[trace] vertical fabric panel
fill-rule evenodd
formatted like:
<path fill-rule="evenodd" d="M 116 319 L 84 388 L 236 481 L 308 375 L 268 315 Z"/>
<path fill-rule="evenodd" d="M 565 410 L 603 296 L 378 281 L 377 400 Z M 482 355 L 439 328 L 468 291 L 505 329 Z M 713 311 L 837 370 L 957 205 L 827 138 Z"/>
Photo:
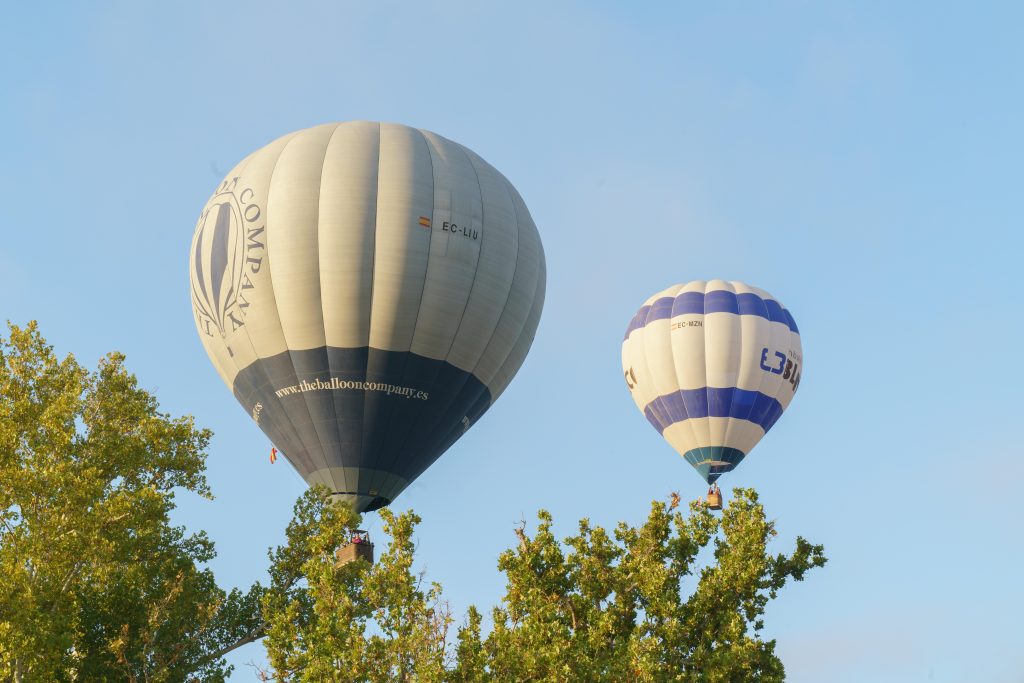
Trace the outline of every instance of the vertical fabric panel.
<path fill-rule="evenodd" d="M 327 146 L 336 126 L 326 125 L 309 129 L 296 136 L 281 152 L 271 178 L 267 204 L 267 213 L 271 228 L 267 235 L 267 250 L 270 257 L 269 266 L 278 313 L 296 379 L 302 381 L 325 379 L 323 371 L 328 366 L 319 273 L 319 199 L 324 158 Z M 333 399 L 325 392 L 311 391 L 300 394 L 307 413 L 296 426 L 307 431 L 314 463 L 326 469 L 329 464 L 326 454 L 338 443 L 335 429 Z M 323 349 L 319 353 L 298 355 L 293 352 L 308 349 Z M 301 413 L 300 400 L 294 398 L 295 412 Z M 334 482 L 336 488 L 344 485 L 340 482 Z"/>
<path fill-rule="evenodd" d="M 760 367 L 761 351 L 770 344 L 769 322 L 766 318 L 768 310 L 760 303 L 757 308 L 760 315 L 747 314 L 739 316 L 741 329 L 741 345 L 736 383 L 738 389 L 759 392 L 765 373 Z M 736 448 L 746 453 L 756 443 L 759 436 L 751 442 L 750 433 L 747 428 L 750 409 L 744 410 L 737 406 L 732 412 L 743 419 L 731 419 L 725 438 L 724 445 Z M 732 282 L 734 290 L 737 294 L 756 294 L 751 288 L 740 282 Z M 755 432 L 764 435 L 758 428 Z"/>
<path fill-rule="evenodd" d="M 688 391 L 701 389 L 707 387 L 706 359 L 705 354 L 706 316 L 701 312 L 679 314 L 671 320 L 674 324 L 670 334 L 675 378 L 679 389 Z M 694 281 L 682 286 L 677 286 L 674 292 L 673 313 L 692 309 L 680 305 L 697 295 L 704 295 L 707 284 L 703 281 Z M 693 433 L 693 440 L 702 446 L 710 442 L 710 436 L 706 422 L 687 420 L 688 426 Z M 687 414 L 700 412 L 700 406 L 695 405 L 693 398 L 688 394 L 684 400 L 687 410 Z"/>
<path fill-rule="evenodd" d="M 704 315 L 705 353 L 707 387 L 731 389 L 736 388 L 742 347 L 740 315 L 730 312 L 711 312 Z M 736 294 L 731 284 L 722 280 L 710 280 L 707 285 L 705 293 L 705 308 L 712 308 L 709 303 L 715 294 L 721 292 L 731 295 Z M 728 445 L 726 438 L 726 428 L 729 420 L 709 422 L 710 436 L 710 443 L 717 445 Z M 710 415 L 728 411 L 728 406 L 716 406 L 711 404 L 716 401 L 725 401 L 731 404 L 732 398 L 731 393 L 724 396 L 719 392 L 708 392 Z"/>
<path fill-rule="evenodd" d="M 411 350 L 418 355 L 441 360 L 447 358 L 473 288 L 482 242 L 488 237 L 483 228 L 483 214 L 480 189 L 476 174 L 468 158 L 459 146 L 432 134 L 423 133 L 431 159 L 434 182 L 433 213 L 430 240 L 429 257 Z"/>
<path fill-rule="evenodd" d="M 368 122 L 353 122 L 338 125 L 332 135 L 325 154 L 319 194 L 319 269 L 325 338 L 328 347 L 357 348 L 368 346 L 376 225 L 379 141 L 379 124 Z"/>
<path fill-rule="evenodd" d="M 431 216 L 433 208 L 433 178 L 430 155 L 423 137 L 416 130 L 392 124 L 381 124 L 374 267 L 372 287 L 371 325 L 369 343 L 372 348 L 393 351 L 409 351 L 416 325 L 428 260 L 431 232 L 419 226 L 419 216 Z"/>
<path fill-rule="evenodd" d="M 539 252 L 540 266 L 537 281 L 535 286 L 532 306 L 519 336 L 505 361 L 499 369 L 491 383 L 492 391 L 492 401 L 497 399 L 509 385 L 512 379 L 525 360 L 527 354 L 532 344 L 544 303 L 546 283 L 546 272 L 543 251 Z"/>
<path fill-rule="evenodd" d="M 365 353 L 345 353 L 342 349 L 360 349 L 368 346 L 376 223 L 379 144 L 379 125 L 371 122 L 352 122 L 335 126 L 325 151 L 319 193 L 318 239 L 320 288 L 327 362 L 331 377 L 346 381 L 366 381 Z M 332 450 L 327 459 L 328 470 L 320 477 L 333 483 L 335 491 L 356 491 L 358 481 L 343 467 L 344 463 L 336 454 L 359 451 L 363 438 L 364 399 L 359 391 L 332 391 L 330 397 L 333 407 L 333 427 L 336 438 L 329 439 Z"/>
<path fill-rule="evenodd" d="M 378 181 L 378 198 L 370 327 L 370 337 L 366 382 L 389 383 L 400 381 L 408 364 L 408 356 L 388 352 L 410 352 L 417 323 L 429 257 L 431 231 L 420 225 L 420 216 L 432 216 L 434 200 L 433 171 L 428 145 L 419 131 L 394 124 L 381 124 Z M 393 461 L 393 454 L 384 452 L 387 438 L 398 405 L 381 392 L 365 391 L 362 440 L 358 462 L 361 469 L 358 489 L 378 491 L 382 484 L 382 475 L 373 465 Z"/>
<path fill-rule="evenodd" d="M 319 261 L 319 199 L 323 164 L 328 142 L 336 126 L 327 125 L 307 130 L 293 139 L 280 155 L 270 184 L 267 211 L 272 221 L 267 246 L 271 258 L 269 263 L 281 329 L 290 350 L 319 348 L 326 344 L 321 296 Z"/>
<path fill-rule="evenodd" d="M 515 207 L 519 229 L 520 250 L 519 259 L 525 258 L 535 264 L 533 286 L 528 289 L 530 305 L 518 329 L 514 329 L 512 345 L 493 377 L 486 380 L 494 400 L 501 395 L 522 363 L 532 343 L 544 302 L 546 283 L 546 264 L 539 234 L 526 206 L 518 192 L 508 183 L 508 188 Z"/>
<path fill-rule="evenodd" d="M 463 148 L 474 168 L 482 198 L 483 234 L 473 288 L 447 358 L 448 362 L 458 368 L 471 371 L 476 367 L 496 327 L 509 295 L 515 273 L 518 238 L 515 207 L 507 187 L 508 181 L 479 157 Z"/>
<path fill-rule="evenodd" d="M 473 373 L 477 377 L 487 385 L 493 396 L 496 392 L 492 383 L 518 339 L 529 315 L 541 266 L 539 241 L 528 213 L 523 214 L 513 188 L 506 187 L 515 207 L 515 223 L 518 234 L 515 272 L 510 290 L 497 325 Z"/>

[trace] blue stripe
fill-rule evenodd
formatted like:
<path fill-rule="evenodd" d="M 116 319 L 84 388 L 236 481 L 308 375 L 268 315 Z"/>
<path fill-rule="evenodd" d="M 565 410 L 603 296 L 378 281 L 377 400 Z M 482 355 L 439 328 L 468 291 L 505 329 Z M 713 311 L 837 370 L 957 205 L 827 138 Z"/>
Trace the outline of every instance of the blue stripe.
<path fill-rule="evenodd" d="M 737 302 L 737 298 L 735 294 L 726 290 L 714 290 L 705 294 L 704 313 L 707 314 L 718 312 L 724 312 L 738 314 Z"/>
<path fill-rule="evenodd" d="M 685 314 L 703 314 L 705 305 L 704 300 L 704 294 L 699 292 L 684 292 L 675 298 L 673 303 L 672 312 L 672 317 Z"/>
<path fill-rule="evenodd" d="M 671 318 L 672 312 L 672 307 L 674 299 L 670 297 L 665 297 L 657 300 L 652 304 L 647 315 L 647 322 L 651 322 L 655 320 Z"/>
<path fill-rule="evenodd" d="M 661 297 L 652 304 L 643 306 L 635 315 L 627 328 L 624 339 L 628 338 L 633 331 L 658 320 L 667 319 L 686 314 L 706 314 L 724 312 L 742 315 L 755 315 L 771 321 L 785 324 L 792 332 L 800 334 L 793 316 L 776 301 L 772 299 L 764 299 L 753 293 L 735 294 L 726 290 L 715 290 L 706 293 L 696 292 L 685 292 L 675 297 Z"/>
<path fill-rule="evenodd" d="M 740 315 L 756 315 L 763 318 L 768 318 L 768 312 L 763 299 L 756 295 L 751 293 L 742 293 L 737 296 L 738 310 Z"/>
<path fill-rule="evenodd" d="M 629 335 L 636 329 L 642 328 L 645 325 L 650 306 L 642 306 L 634 316 L 627 329 L 624 339 L 628 339 Z"/>
<path fill-rule="evenodd" d="M 795 320 L 787 309 L 783 308 L 783 313 L 786 319 L 786 322 L 791 331 L 795 333 L 800 334 L 796 324 Z"/>
<path fill-rule="evenodd" d="M 721 417 L 747 420 L 759 425 L 765 432 L 769 431 L 784 411 L 781 404 L 774 398 L 756 391 L 750 391 L 737 388 L 724 388 L 706 387 L 692 390 L 682 390 L 655 398 L 644 408 L 644 413 L 650 423 L 661 433 L 670 425 L 690 419 L 709 417 Z"/>

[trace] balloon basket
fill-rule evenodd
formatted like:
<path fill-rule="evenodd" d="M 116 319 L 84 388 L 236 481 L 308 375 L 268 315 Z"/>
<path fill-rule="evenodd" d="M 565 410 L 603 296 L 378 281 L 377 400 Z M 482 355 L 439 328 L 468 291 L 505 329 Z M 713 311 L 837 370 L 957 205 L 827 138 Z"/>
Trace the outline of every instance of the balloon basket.
<path fill-rule="evenodd" d="M 708 507 L 713 510 L 722 510 L 722 498 L 721 494 L 709 493 L 706 500 Z"/>
<path fill-rule="evenodd" d="M 373 549 L 373 545 L 370 541 L 365 531 L 356 531 L 353 537 L 353 541 L 338 549 L 335 554 L 337 565 L 342 566 L 358 559 L 363 559 L 372 565 L 374 561 Z"/>

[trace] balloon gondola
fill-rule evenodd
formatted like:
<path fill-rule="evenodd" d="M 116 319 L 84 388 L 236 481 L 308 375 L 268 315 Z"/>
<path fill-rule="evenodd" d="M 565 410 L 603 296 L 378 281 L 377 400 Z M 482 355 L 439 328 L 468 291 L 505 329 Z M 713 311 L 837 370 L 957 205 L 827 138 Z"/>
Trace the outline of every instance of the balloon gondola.
<path fill-rule="evenodd" d="M 804 368 L 799 330 L 790 312 L 765 291 L 736 281 L 713 280 L 674 285 L 647 299 L 628 325 L 622 347 L 622 365 L 626 384 L 638 408 L 652 425 L 710 486 L 707 501 L 711 507 L 721 507 L 721 495 L 715 480 L 736 467 L 772 427 L 793 400 Z"/>
<path fill-rule="evenodd" d="M 405 126 L 362 121 L 319 126 L 291 133 L 250 154 L 228 173 L 201 211 L 190 250 L 191 303 L 199 335 L 213 365 L 246 411 L 308 484 L 322 484 L 361 513 L 389 504 L 486 412 L 508 385 L 523 362 L 534 338 L 545 295 L 545 263 L 539 235 L 522 198 L 507 179 L 472 151 L 438 135 Z"/>

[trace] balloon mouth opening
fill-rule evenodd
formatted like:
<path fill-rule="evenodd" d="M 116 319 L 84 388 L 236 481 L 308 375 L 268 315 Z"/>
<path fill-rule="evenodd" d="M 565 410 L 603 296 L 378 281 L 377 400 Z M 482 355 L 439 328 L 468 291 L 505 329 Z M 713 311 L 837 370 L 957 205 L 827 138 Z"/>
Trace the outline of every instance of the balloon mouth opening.
<path fill-rule="evenodd" d="M 386 497 L 373 494 L 366 494 L 343 492 L 334 492 L 331 497 L 332 501 L 339 504 L 347 505 L 358 513 L 372 512 L 388 505 L 392 502 L 392 499 Z"/>

